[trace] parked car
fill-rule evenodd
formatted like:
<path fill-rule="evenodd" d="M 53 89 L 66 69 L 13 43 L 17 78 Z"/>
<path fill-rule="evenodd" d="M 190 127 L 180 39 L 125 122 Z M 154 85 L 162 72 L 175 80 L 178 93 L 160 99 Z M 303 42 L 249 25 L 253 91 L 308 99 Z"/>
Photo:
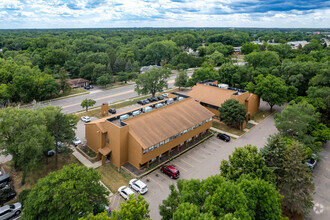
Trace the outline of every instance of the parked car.
<path fill-rule="evenodd" d="M 83 142 L 77 137 L 75 137 L 73 141 L 72 141 L 75 147 L 76 146 L 77 146 Z"/>
<path fill-rule="evenodd" d="M 89 90 L 90 88 L 90 86 L 84 86 L 84 89 Z"/>
<path fill-rule="evenodd" d="M 230 136 L 227 135 L 222 133 L 218 133 L 217 136 L 217 138 L 222 140 L 226 142 L 229 142 L 230 140 Z"/>
<path fill-rule="evenodd" d="M 7 205 L 0 208 L 0 218 L 1 220 L 8 219 L 13 218 L 11 217 L 17 216 L 21 213 L 22 205 L 21 203 L 14 203 L 16 204 Z"/>
<path fill-rule="evenodd" d="M 146 104 L 144 100 L 140 100 L 136 102 L 141 105 L 145 105 Z"/>
<path fill-rule="evenodd" d="M 161 167 L 161 172 L 167 174 L 171 178 L 174 179 L 172 178 L 176 179 L 179 178 L 180 174 L 179 170 L 178 170 L 171 165 L 166 165 Z"/>
<path fill-rule="evenodd" d="M 89 85 L 89 88 L 92 89 L 95 87 L 93 85 Z"/>
<path fill-rule="evenodd" d="M 168 93 L 165 93 L 161 95 L 165 98 L 168 98 Z"/>
<path fill-rule="evenodd" d="M 50 150 L 47 152 L 47 156 L 50 157 L 54 156 L 56 154 L 55 150 Z"/>
<path fill-rule="evenodd" d="M 112 114 L 116 114 L 116 109 L 112 108 L 107 111 Z"/>
<path fill-rule="evenodd" d="M 305 164 L 312 170 L 313 170 L 317 162 L 316 155 L 314 154 L 312 154 L 312 156 Z"/>
<path fill-rule="evenodd" d="M 81 120 L 86 123 L 90 122 L 91 120 L 89 116 L 83 116 L 82 118 L 81 116 Z"/>
<path fill-rule="evenodd" d="M 152 98 L 148 98 L 149 103 L 150 102 L 154 102 L 159 100 L 158 99 L 154 97 L 150 97 Z"/>
<path fill-rule="evenodd" d="M 147 193 L 148 190 L 147 185 L 140 180 L 135 179 L 131 179 L 133 180 L 130 180 L 129 185 L 129 187 L 133 189 L 141 194 L 143 194 Z"/>
<path fill-rule="evenodd" d="M 4 198 L 4 203 L 5 203 L 11 200 L 16 196 L 16 192 L 11 185 L 10 186 L 8 182 L 7 185 L 6 185 L 2 188 L 0 189 L 1 193 Z M 2 219 L 1 216 L 0 214 L 0 219 Z"/>
<path fill-rule="evenodd" d="M 159 100 L 163 100 L 165 98 L 162 96 L 158 96 L 157 99 Z"/>
<path fill-rule="evenodd" d="M 118 190 L 119 195 L 121 195 L 125 200 L 129 199 L 130 195 L 135 193 L 129 188 L 125 186 L 121 186 Z"/>
<path fill-rule="evenodd" d="M 9 174 L 5 174 L 1 176 L 0 177 L 0 189 L 1 189 L 7 186 L 8 185 L 9 185 L 10 180 L 11 182 L 10 176 Z"/>
<path fill-rule="evenodd" d="M 147 99 L 144 99 L 145 104 L 149 104 L 151 102 Z"/>

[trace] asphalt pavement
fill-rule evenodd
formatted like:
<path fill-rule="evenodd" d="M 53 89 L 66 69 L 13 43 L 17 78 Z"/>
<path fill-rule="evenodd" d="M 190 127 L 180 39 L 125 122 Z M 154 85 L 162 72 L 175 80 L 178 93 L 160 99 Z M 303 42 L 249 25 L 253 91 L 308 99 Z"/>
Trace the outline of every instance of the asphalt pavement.
<path fill-rule="evenodd" d="M 134 91 L 135 87 L 135 84 L 124 86 L 116 88 L 105 90 L 98 89 L 94 90 L 92 89 L 89 94 L 82 95 L 58 100 L 50 100 L 42 105 L 48 105 L 59 106 L 63 108 L 62 112 L 67 114 L 72 113 L 83 110 L 83 109 L 80 105 L 84 99 L 92 99 L 96 101 L 96 104 L 93 106 L 99 106 L 104 103 L 112 103 L 120 101 L 128 100 L 131 98 L 136 97 L 139 95 Z M 168 88 L 173 88 L 176 76 L 177 75 L 171 75 L 168 80 Z M 192 75 L 192 71 L 189 71 L 188 74 L 190 76 Z"/>

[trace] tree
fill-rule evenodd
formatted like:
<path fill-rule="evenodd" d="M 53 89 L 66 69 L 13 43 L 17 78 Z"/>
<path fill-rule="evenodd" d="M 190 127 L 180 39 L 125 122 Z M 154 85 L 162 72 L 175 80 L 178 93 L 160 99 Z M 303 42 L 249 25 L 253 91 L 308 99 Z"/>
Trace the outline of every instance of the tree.
<path fill-rule="evenodd" d="M 275 115 L 275 125 L 277 129 L 278 129 L 282 136 L 291 137 L 291 138 L 296 137 L 301 138 L 306 135 L 308 131 L 308 127 L 312 124 L 317 122 L 317 115 L 312 105 L 305 102 L 300 103 L 287 105 L 285 109 Z"/>
<path fill-rule="evenodd" d="M 287 100 L 287 94 L 288 88 L 285 83 L 283 79 L 276 77 L 272 75 L 268 75 L 265 77 L 261 74 L 255 78 L 255 85 L 251 82 L 247 85 L 246 89 L 253 93 L 258 95 L 265 101 L 270 105 L 270 111 L 272 111 L 273 106 L 276 105 L 283 105 Z"/>
<path fill-rule="evenodd" d="M 40 160 L 43 156 L 43 152 L 50 149 L 50 146 L 53 146 L 54 140 L 49 133 L 44 123 L 47 120 L 39 111 L 24 109 L 6 108 L 0 110 L 0 137 L 0 147 L 3 151 L 2 154 L 8 155 L 12 155 L 13 165 L 16 170 L 23 172 L 21 184 L 24 184 L 27 172 L 37 168 L 40 163 Z"/>
<path fill-rule="evenodd" d="M 88 107 L 94 106 L 93 105 L 97 102 L 94 100 L 90 99 L 86 99 L 84 100 L 83 100 L 81 104 L 82 108 L 86 108 L 86 113 L 88 111 Z"/>
<path fill-rule="evenodd" d="M 263 51 L 259 52 L 253 52 L 245 56 L 244 59 L 250 65 L 255 69 L 255 68 L 260 67 L 264 67 L 268 68 L 274 66 L 276 66 L 280 64 L 279 56 L 276 52 L 272 51 Z"/>
<path fill-rule="evenodd" d="M 71 143 L 75 136 L 76 125 L 78 121 L 78 119 L 75 115 L 71 114 L 65 114 L 61 112 L 61 108 L 57 107 L 50 106 L 46 106 L 42 111 L 45 116 L 46 120 L 47 129 L 50 134 L 53 138 L 54 140 L 54 144 L 53 144 L 55 151 L 55 167 L 57 170 L 58 166 L 58 158 L 59 148 L 61 148 L 60 143 Z M 70 152 L 67 150 L 63 151 L 66 152 Z"/>
<path fill-rule="evenodd" d="M 280 133 L 276 133 L 278 134 L 273 135 L 268 138 L 268 143 L 260 150 L 260 154 L 264 157 L 266 165 L 272 170 L 278 180 L 281 175 L 282 175 L 284 163 L 287 161 L 284 161 L 284 154 L 286 153 L 287 147 L 285 142 L 281 136 Z"/>
<path fill-rule="evenodd" d="M 74 164 L 68 166 L 64 166 L 63 169 L 56 172 L 49 173 L 46 177 L 39 179 L 37 183 L 30 193 L 25 201 L 25 205 L 23 209 L 23 215 L 24 219 L 77 219 L 82 216 L 87 216 L 88 213 L 92 212 L 99 204 L 107 204 L 107 200 L 106 195 L 110 194 L 106 190 L 100 183 L 100 174 L 92 168 L 88 168 L 84 166 L 81 166 Z"/>
<path fill-rule="evenodd" d="M 181 89 L 181 87 L 186 87 L 188 82 L 188 75 L 186 71 L 180 71 L 177 76 L 175 80 L 174 86 L 175 85 L 177 88 L 178 86 L 180 91 Z"/>
<path fill-rule="evenodd" d="M 167 80 L 170 74 L 170 70 L 166 69 L 161 69 L 153 68 L 149 70 L 148 70 L 143 74 L 139 75 L 137 81 L 136 79 L 136 84 L 135 91 L 139 94 L 143 94 L 145 95 L 151 93 L 153 98 L 154 97 L 156 92 L 162 92 L 164 88 L 168 88 L 168 85 Z"/>
<path fill-rule="evenodd" d="M 309 210 L 313 207 L 313 202 L 312 194 L 314 193 L 314 189 L 313 176 L 307 165 L 302 162 L 306 157 L 305 152 L 303 148 L 298 142 L 294 142 L 288 149 L 284 155 L 284 160 L 283 173 L 278 180 L 278 188 L 280 192 L 284 197 L 283 203 L 286 208 L 293 214 L 308 214 Z"/>
<path fill-rule="evenodd" d="M 229 161 L 225 160 L 221 161 L 220 170 L 221 171 L 220 175 L 224 177 L 228 180 L 232 180 L 234 181 L 238 179 L 242 174 L 246 174 L 251 176 L 253 178 L 258 178 L 262 179 L 271 183 L 275 183 L 275 177 L 273 173 L 266 165 L 265 160 L 262 155 L 258 153 L 258 150 L 256 146 L 247 145 L 244 147 L 235 148 L 235 151 L 229 157 Z"/>
<path fill-rule="evenodd" d="M 192 76 L 189 80 L 188 83 L 190 86 L 194 86 L 198 82 L 211 79 L 212 80 L 216 80 L 219 78 L 217 73 L 212 65 L 205 63 L 203 63 L 202 67 L 194 71 L 193 75 Z"/>
<path fill-rule="evenodd" d="M 259 46 L 256 44 L 252 43 L 248 42 L 250 43 L 244 43 L 241 48 L 241 52 L 246 55 L 252 53 L 253 51 L 257 51 L 259 50 Z"/>
<path fill-rule="evenodd" d="M 149 212 L 150 212 L 149 207 L 149 205 L 144 198 L 144 197 L 139 194 L 138 196 L 134 196 L 129 198 L 125 204 L 125 202 L 121 203 L 119 211 L 114 210 L 111 219 L 114 220 L 119 220 L 123 219 L 134 220 L 139 220 L 150 219 Z"/>
<path fill-rule="evenodd" d="M 111 83 L 111 79 L 109 74 L 104 74 L 97 78 L 97 83 L 98 85 L 106 87 L 107 85 Z"/>
<path fill-rule="evenodd" d="M 66 71 L 63 67 L 61 68 L 60 69 L 60 70 L 58 74 L 58 78 L 60 82 L 60 87 L 63 92 L 66 88 L 70 88 L 67 81 L 69 79 L 69 75 L 67 71 L 66 73 Z"/>
<path fill-rule="evenodd" d="M 171 192 L 166 200 L 163 200 L 161 205 L 159 205 L 160 215 L 162 216 L 162 220 L 167 220 L 171 219 L 174 213 L 178 207 L 180 196 L 179 198 L 179 193 L 176 189 L 174 185 L 173 184 L 169 186 Z"/>
<path fill-rule="evenodd" d="M 239 67 L 237 65 L 233 65 L 230 63 L 224 63 L 226 64 L 221 65 L 218 71 L 219 75 L 219 82 L 226 84 L 230 84 L 228 85 L 233 86 L 235 85 L 232 85 L 232 78 L 238 71 Z"/>
<path fill-rule="evenodd" d="M 244 105 L 239 103 L 237 100 L 233 99 L 229 99 L 224 102 L 219 109 L 221 120 L 230 126 L 234 127 L 238 127 L 245 121 L 246 117 L 246 110 Z"/>
<path fill-rule="evenodd" d="M 226 62 L 226 60 L 223 54 L 217 51 L 215 51 L 215 52 L 209 55 L 205 56 L 206 59 L 208 63 L 209 63 L 214 66 L 219 66 Z"/>
<path fill-rule="evenodd" d="M 130 73 L 123 72 L 119 72 L 118 75 L 118 76 L 117 80 L 121 82 L 127 83 L 127 82 L 129 79 L 129 75 Z"/>

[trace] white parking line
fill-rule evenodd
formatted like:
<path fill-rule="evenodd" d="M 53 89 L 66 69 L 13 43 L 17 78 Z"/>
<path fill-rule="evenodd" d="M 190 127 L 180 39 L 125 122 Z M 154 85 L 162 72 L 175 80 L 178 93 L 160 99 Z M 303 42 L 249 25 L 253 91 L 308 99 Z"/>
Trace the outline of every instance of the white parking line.
<path fill-rule="evenodd" d="M 155 180 L 152 178 L 150 177 L 152 176 L 148 176 L 147 178 L 158 185 L 161 189 L 164 187 L 160 185 L 162 184 L 160 184 Z"/>
<path fill-rule="evenodd" d="M 192 167 L 195 167 L 193 165 L 187 162 L 181 158 L 179 160 L 187 164 Z"/>
<path fill-rule="evenodd" d="M 189 155 L 185 155 L 188 157 L 198 162 L 202 162 L 202 161 L 195 158 Z"/>
<path fill-rule="evenodd" d="M 185 171 L 188 171 L 186 169 L 181 166 L 177 165 L 178 164 L 173 164 L 175 168 L 176 166 Z"/>

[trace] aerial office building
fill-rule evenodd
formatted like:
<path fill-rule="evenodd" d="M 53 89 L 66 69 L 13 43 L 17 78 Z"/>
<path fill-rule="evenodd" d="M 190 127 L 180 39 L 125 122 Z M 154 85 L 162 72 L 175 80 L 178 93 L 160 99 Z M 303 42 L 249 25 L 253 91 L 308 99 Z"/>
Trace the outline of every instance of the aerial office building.
<path fill-rule="evenodd" d="M 105 163 L 107 157 L 115 166 L 120 167 L 126 163 L 129 163 L 140 170 L 143 167 L 149 167 L 150 164 L 175 149 L 177 149 L 198 137 L 202 136 L 209 130 L 212 125 L 212 117 L 215 115 L 191 98 L 174 97 L 170 99 L 164 100 L 125 112 L 94 121 L 86 124 L 86 131 L 87 146 L 97 153 L 98 159 Z"/>

